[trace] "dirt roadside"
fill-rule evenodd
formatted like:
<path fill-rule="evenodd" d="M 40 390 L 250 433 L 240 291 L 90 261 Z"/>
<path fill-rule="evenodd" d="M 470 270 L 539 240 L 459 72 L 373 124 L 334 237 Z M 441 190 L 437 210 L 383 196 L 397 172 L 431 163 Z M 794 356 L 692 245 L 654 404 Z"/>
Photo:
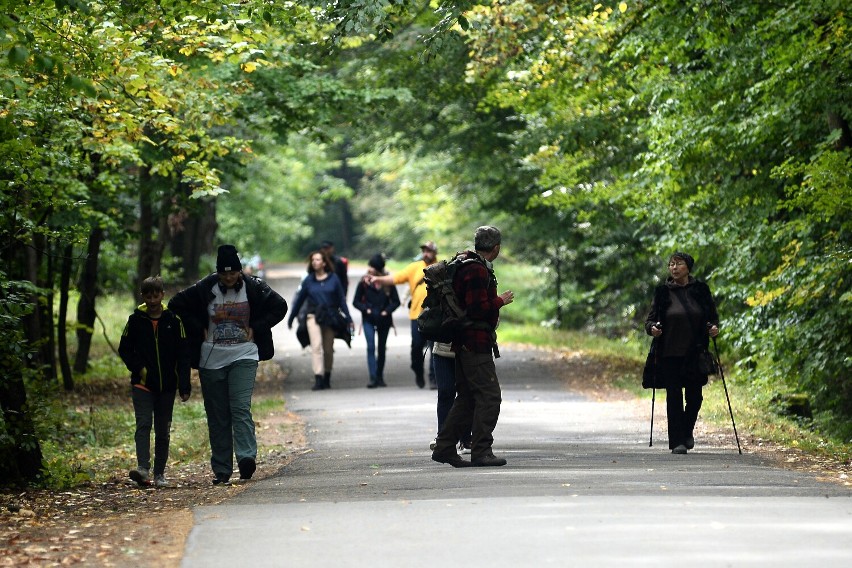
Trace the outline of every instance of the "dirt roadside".
<path fill-rule="evenodd" d="M 224 487 L 211 485 L 208 463 L 192 463 L 169 469 L 175 488 L 138 488 L 120 472 L 107 482 L 87 485 L 64 491 L 31 490 L 0 494 L 0 566 L 125 566 L 129 564 L 178 567 L 193 523 L 193 507 L 226 501 L 246 488 L 246 484 L 235 484 Z M 620 401 L 640 415 L 648 414 L 647 403 L 611 386 L 612 377 L 637 370 L 588 358 L 581 353 L 541 350 L 548 355 L 554 376 L 559 376 L 567 388 L 599 401 Z M 263 479 L 274 475 L 294 459 L 308 451 L 303 425 L 298 416 L 286 412 L 268 417 L 256 425 L 260 447 L 284 448 L 260 455 L 255 479 Z M 833 463 L 810 456 L 798 450 L 769 445 L 740 432 L 744 452 L 756 453 L 785 467 L 816 474 L 827 481 L 849 485 L 852 474 L 850 464 Z M 699 435 L 702 445 L 730 447 L 730 432 L 713 430 L 702 424 Z M 260 384 L 254 396 L 280 396 L 277 384 Z"/>
<path fill-rule="evenodd" d="M 252 481 L 273 476 L 300 454 L 308 450 L 303 425 L 298 416 L 287 411 L 266 416 L 255 424 L 259 445 L 258 468 L 251 482 L 226 486 L 212 486 L 208 461 L 170 465 L 167 474 L 171 486 L 166 488 L 140 487 L 127 478 L 126 471 L 115 472 L 106 482 L 85 484 L 72 489 L 56 491 L 40 489 L 0 492 L 0 566 L 101 566 L 106 567 L 135 565 L 171 568 L 179 566 L 188 537 L 194 522 L 192 509 L 197 506 L 218 504 L 243 491 Z M 269 364 L 258 373 L 254 396 L 256 402 L 266 398 L 280 398 L 283 374 L 277 365 Z M 117 397 L 125 396 L 123 389 L 106 396 Z"/>

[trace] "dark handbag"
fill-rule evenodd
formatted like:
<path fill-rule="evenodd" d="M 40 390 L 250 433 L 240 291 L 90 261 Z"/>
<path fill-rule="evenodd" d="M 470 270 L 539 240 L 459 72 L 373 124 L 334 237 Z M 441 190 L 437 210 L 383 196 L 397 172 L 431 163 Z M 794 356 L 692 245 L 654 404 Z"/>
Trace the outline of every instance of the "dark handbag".
<path fill-rule="evenodd" d="M 322 326 L 331 328 L 337 331 L 346 330 L 348 327 L 348 322 L 346 317 L 340 308 L 335 309 L 327 305 L 324 304 L 317 307 L 315 317 L 318 324 Z"/>
<path fill-rule="evenodd" d="M 649 350 L 643 370 L 642 379 L 642 387 L 648 389 L 659 388 L 658 382 L 656 377 L 657 371 L 655 342 L 653 342 Z"/>
<path fill-rule="evenodd" d="M 719 372 L 719 367 L 718 362 L 711 352 L 707 349 L 703 349 L 698 352 L 697 364 L 699 373 L 703 375 L 717 375 Z"/>

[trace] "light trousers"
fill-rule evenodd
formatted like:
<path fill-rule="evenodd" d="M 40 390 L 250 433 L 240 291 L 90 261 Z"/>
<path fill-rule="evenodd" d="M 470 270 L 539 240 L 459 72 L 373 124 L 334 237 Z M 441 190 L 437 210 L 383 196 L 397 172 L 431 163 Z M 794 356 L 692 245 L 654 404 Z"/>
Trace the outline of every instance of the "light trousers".
<path fill-rule="evenodd" d="M 316 321 L 314 314 L 308 314 L 306 321 L 306 325 L 310 342 L 312 361 L 312 368 L 314 375 L 323 375 L 324 373 L 332 371 L 334 354 L 333 347 L 336 334 L 333 328 L 318 325 Z"/>

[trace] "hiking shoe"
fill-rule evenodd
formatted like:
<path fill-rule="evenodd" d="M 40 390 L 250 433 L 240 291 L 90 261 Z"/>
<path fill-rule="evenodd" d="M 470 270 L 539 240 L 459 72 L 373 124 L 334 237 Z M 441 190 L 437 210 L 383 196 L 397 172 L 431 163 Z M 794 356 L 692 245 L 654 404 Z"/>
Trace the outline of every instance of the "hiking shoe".
<path fill-rule="evenodd" d="M 431 459 L 436 462 L 448 464 L 455 468 L 471 467 L 471 462 L 464 460 L 451 449 L 450 452 L 442 453 L 438 453 L 433 451 Z"/>
<path fill-rule="evenodd" d="M 251 479 L 253 474 L 256 470 L 256 462 L 254 458 L 250 457 L 245 457 L 238 462 L 238 467 L 240 474 L 240 479 L 245 480 Z"/>
<path fill-rule="evenodd" d="M 155 486 L 161 488 L 170 486 L 167 480 L 165 479 L 164 474 L 155 474 L 153 482 Z"/>
<path fill-rule="evenodd" d="M 149 469 L 138 467 L 137 468 L 129 471 L 129 477 L 140 486 L 145 486 L 150 485 Z"/>
<path fill-rule="evenodd" d="M 688 436 L 685 442 L 685 446 L 687 450 L 689 450 L 693 449 L 695 445 L 695 441 L 693 436 Z"/>
<path fill-rule="evenodd" d="M 458 449 L 459 454 L 471 454 L 471 446 L 470 442 L 459 442 Z"/>
<path fill-rule="evenodd" d="M 502 466 L 507 464 L 507 460 L 503 458 L 499 458 L 491 454 L 487 454 L 487 455 L 471 460 L 472 466 L 479 467 Z"/>
<path fill-rule="evenodd" d="M 230 477 L 226 474 L 216 474 L 212 481 L 213 485 L 230 485 Z"/>
<path fill-rule="evenodd" d="M 435 438 L 430 442 L 429 449 L 433 451 L 434 451 L 436 446 L 437 446 L 437 439 Z"/>
<path fill-rule="evenodd" d="M 681 444 L 672 449 L 672 453 L 682 455 L 687 454 L 687 447 L 683 444 Z"/>

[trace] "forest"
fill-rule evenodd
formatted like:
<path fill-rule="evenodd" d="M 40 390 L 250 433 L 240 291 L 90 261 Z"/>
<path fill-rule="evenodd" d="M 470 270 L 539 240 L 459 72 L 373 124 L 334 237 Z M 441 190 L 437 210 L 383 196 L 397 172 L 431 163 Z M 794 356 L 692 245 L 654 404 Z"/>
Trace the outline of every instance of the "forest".
<path fill-rule="evenodd" d="M 5 479 L 37 479 L 43 465 L 36 423 L 39 391 L 75 389 L 75 379 L 88 370 L 99 299 L 108 294 L 132 295 L 141 279 L 155 273 L 182 285 L 205 275 L 217 245 L 225 242 L 272 260 L 299 260 L 320 239 L 332 239 L 348 257 L 365 258 L 378 249 L 404 260 L 428 237 L 447 251 L 464 249 L 475 226 L 498 224 L 506 235 L 505 258 L 538 266 L 546 283 L 536 300 L 548 315 L 541 324 L 613 337 L 637 333 L 669 254 L 682 249 L 696 257 L 696 276 L 712 285 L 729 350 L 746 379 L 810 398 L 815 428 L 846 441 L 852 439 L 852 56 L 849 3 L 836 0 L 770 2 L 697 1 L 433 0 L 243 1 L 226 4 L 209 0 L 5 0 L 0 17 L 0 326 L 5 339 L 0 348 L 0 469 Z"/>

